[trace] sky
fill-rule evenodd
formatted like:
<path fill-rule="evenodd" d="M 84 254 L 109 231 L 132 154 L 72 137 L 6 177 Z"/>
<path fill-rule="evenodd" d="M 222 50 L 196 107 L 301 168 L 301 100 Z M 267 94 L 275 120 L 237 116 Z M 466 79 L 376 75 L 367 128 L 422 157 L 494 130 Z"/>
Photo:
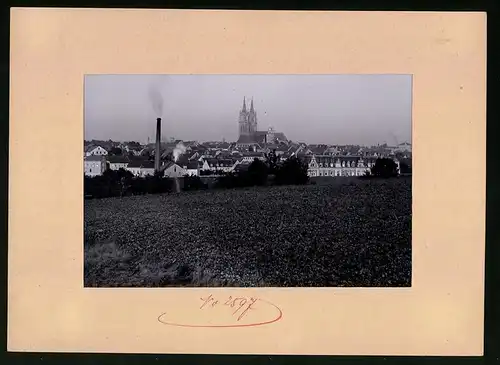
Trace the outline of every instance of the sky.
<path fill-rule="evenodd" d="M 406 141 L 411 143 L 412 75 L 85 75 L 84 96 L 85 139 L 148 142 L 155 142 L 156 117 L 162 117 L 162 139 L 174 139 L 205 141 L 235 141 L 238 137 L 238 120 L 245 96 L 248 108 L 252 97 L 257 114 L 258 130 L 266 130 L 272 126 L 276 132 L 283 132 L 289 140 L 311 144 L 341 144 L 374 145 L 386 143 L 392 145 Z"/>

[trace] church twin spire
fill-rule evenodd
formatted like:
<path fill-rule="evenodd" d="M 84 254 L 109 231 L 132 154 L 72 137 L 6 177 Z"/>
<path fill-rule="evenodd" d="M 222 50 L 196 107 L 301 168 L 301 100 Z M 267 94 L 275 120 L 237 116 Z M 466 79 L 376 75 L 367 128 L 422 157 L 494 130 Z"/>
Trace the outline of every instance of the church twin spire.
<path fill-rule="evenodd" d="M 240 135 L 251 135 L 257 131 L 257 114 L 254 108 L 253 97 L 252 97 L 249 111 L 247 111 L 246 98 L 244 96 L 242 110 L 240 111 L 239 126 Z"/>
<path fill-rule="evenodd" d="M 245 112 L 246 112 L 247 108 L 246 110 L 246 97 L 244 97 L 243 102 L 243 106 L 242 111 Z M 254 108 L 253 97 L 252 97 L 251 101 L 250 112 L 255 112 Z"/>

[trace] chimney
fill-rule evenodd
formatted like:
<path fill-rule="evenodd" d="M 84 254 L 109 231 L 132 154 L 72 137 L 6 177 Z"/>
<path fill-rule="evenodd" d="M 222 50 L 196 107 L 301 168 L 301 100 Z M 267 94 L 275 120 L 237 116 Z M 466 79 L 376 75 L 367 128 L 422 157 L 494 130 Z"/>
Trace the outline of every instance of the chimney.
<path fill-rule="evenodd" d="M 161 118 L 157 118 L 156 135 L 155 157 L 155 172 L 159 172 L 160 170 L 160 157 L 161 151 L 160 153 L 161 133 Z"/>

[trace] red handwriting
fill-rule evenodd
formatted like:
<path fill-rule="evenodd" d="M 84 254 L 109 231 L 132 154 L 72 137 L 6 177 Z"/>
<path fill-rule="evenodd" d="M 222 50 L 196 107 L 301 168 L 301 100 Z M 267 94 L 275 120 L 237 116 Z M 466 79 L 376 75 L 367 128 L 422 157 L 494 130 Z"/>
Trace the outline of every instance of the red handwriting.
<path fill-rule="evenodd" d="M 228 306 L 231 308 L 236 308 L 236 310 L 231 314 L 235 315 L 239 312 L 239 316 L 237 317 L 237 321 L 241 320 L 247 313 L 247 312 L 251 310 L 253 305 L 259 300 L 251 297 L 250 298 L 242 297 L 237 297 L 233 299 L 231 295 L 229 297 L 223 304 L 224 306 Z M 215 307 L 220 302 L 211 295 L 207 296 L 209 297 L 204 298 L 200 298 L 204 303 L 200 306 L 200 310 L 206 307 Z"/>
<path fill-rule="evenodd" d="M 264 325 L 274 323 L 282 319 L 283 314 L 280 308 L 274 304 L 265 300 L 259 298 L 242 296 L 236 297 L 231 296 L 220 299 L 211 294 L 207 296 L 199 298 L 201 302 L 198 306 L 193 308 L 194 311 L 202 311 L 202 317 L 195 315 L 194 323 L 188 323 L 191 319 L 184 310 L 182 316 L 186 322 L 181 323 L 175 320 L 175 313 L 163 313 L 157 318 L 160 323 L 172 326 L 187 327 L 218 328 L 251 327 Z"/>

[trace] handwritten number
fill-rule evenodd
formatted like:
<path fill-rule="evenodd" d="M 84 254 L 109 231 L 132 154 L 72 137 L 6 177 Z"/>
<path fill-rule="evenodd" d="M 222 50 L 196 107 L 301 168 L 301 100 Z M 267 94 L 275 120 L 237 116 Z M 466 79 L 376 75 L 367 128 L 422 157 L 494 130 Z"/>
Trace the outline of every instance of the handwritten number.
<path fill-rule="evenodd" d="M 243 317 L 248 311 L 253 309 L 252 306 L 253 305 L 254 305 L 257 300 L 257 299 L 250 298 L 251 302 L 247 307 L 240 315 L 237 320 L 239 321 L 239 320 L 243 318 Z"/>
<path fill-rule="evenodd" d="M 247 300 L 243 298 L 240 301 L 239 307 L 236 309 L 237 310 L 233 312 L 233 316 L 235 314 L 246 304 Z"/>
<path fill-rule="evenodd" d="M 258 298 L 249 297 L 251 298 L 240 297 L 234 298 L 230 295 L 228 299 L 223 305 L 233 308 L 237 305 L 237 309 L 232 313 L 233 316 L 240 312 L 239 316 L 237 317 L 237 321 L 240 321 L 249 311 L 255 309 L 251 307 L 257 302 Z M 211 295 L 207 296 L 209 297 L 204 298 L 200 298 L 203 302 L 199 309 L 203 309 L 206 305 L 210 304 L 212 308 L 220 302 Z"/>

